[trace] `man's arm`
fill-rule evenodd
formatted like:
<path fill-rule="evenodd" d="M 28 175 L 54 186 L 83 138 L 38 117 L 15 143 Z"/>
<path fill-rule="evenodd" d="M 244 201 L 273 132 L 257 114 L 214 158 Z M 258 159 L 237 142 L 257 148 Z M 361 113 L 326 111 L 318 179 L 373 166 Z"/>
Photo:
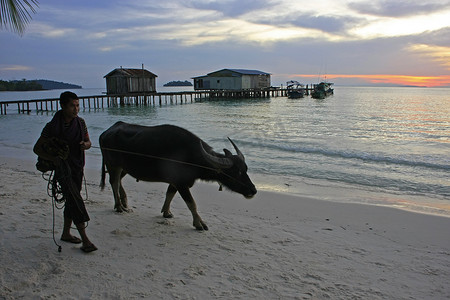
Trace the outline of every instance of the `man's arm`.
<path fill-rule="evenodd" d="M 82 141 L 80 143 L 80 149 L 83 150 L 88 150 L 90 147 L 91 149 L 91 142 L 89 136 L 88 129 L 87 131 L 87 126 L 84 120 L 85 119 L 81 119 L 83 133 L 84 137 Z"/>

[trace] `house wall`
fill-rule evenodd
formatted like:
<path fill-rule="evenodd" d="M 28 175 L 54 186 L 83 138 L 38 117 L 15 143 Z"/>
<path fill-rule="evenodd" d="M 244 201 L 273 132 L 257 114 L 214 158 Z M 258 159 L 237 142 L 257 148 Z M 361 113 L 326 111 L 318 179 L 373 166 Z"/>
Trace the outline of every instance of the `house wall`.
<path fill-rule="evenodd" d="M 194 89 L 199 90 L 205 90 L 209 89 L 216 90 L 238 90 L 242 89 L 242 83 L 240 77 L 205 77 L 201 78 L 194 78 Z"/>
<path fill-rule="evenodd" d="M 128 92 L 128 88 L 127 79 L 123 77 L 109 77 L 106 79 L 107 89 L 107 93 L 110 94 L 124 94 Z"/>
<path fill-rule="evenodd" d="M 130 77 L 112 76 L 107 78 L 106 77 L 107 94 L 123 94 L 141 92 L 156 92 L 156 82 L 155 78 Z"/>
<path fill-rule="evenodd" d="M 128 78 L 128 91 L 132 93 L 137 92 L 152 92 L 156 91 L 155 86 L 155 79 L 153 78 L 131 77 L 133 78 Z"/>
<path fill-rule="evenodd" d="M 251 77 L 253 76 L 247 75 L 243 75 L 241 80 L 242 82 L 242 89 L 249 89 L 253 88 L 252 85 L 252 79 Z"/>
<path fill-rule="evenodd" d="M 210 89 L 210 81 L 208 77 L 207 76 L 203 76 L 203 77 L 194 78 L 194 90 L 197 90 Z"/>
<path fill-rule="evenodd" d="M 242 84 L 241 77 L 223 77 L 219 76 L 221 77 L 209 77 L 210 87 L 211 89 L 228 90 L 238 90 L 242 89 Z"/>
<path fill-rule="evenodd" d="M 243 75 L 243 80 L 242 78 L 243 84 L 243 89 L 257 89 L 266 88 L 270 87 L 271 83 L 270 82 L 270 75 Z"/>

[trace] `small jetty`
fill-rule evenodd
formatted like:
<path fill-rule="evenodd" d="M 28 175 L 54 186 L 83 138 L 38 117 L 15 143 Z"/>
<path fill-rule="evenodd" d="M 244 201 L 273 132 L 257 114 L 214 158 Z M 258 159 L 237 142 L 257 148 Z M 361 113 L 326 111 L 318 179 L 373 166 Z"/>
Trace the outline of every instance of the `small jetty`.
<path fill-rule="evenodd" d="M 203 90 L 179 92 L 132 93 L 128 94 L 112 95 L 79 96 L 80 104 L 80 109 L 86 110 L 97 109 L 101 109 L 110 107 L 136 105 L 134 106 L 147 105 L 153 105 L 182 104 L 191 102 L 201 101 L 227 99 L 254 99 L 274 97 L 288 97 L 288 88 L 271 87 L 271 88 L 259 89 L 231 90 Z M 16 112 L 20 114 L 27 114 L 33 112 L 57 111 L 59 108 L 59 98 L 51 98 L 47 99 L 24 100 L 6 101 L 0 101 L 0 115 Z M 305 87 L 305 92 L 307 96 L 313 88 L 311 84 L 311 88 Z"/>

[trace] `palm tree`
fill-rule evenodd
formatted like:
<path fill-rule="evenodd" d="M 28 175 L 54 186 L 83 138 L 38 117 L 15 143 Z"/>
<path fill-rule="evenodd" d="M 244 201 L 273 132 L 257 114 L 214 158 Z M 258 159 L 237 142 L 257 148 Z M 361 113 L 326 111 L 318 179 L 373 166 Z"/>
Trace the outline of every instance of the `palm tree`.
<path fill-rule="evenodd" d="M 20 35 L 24 33 L 26 26 L 31 18 L 29 10 L 33 13 L 36 13 L 36 9 L 34 9 L 38 7 L 38 0 L 0 0 L 0 29 L 6 28 Z"/>

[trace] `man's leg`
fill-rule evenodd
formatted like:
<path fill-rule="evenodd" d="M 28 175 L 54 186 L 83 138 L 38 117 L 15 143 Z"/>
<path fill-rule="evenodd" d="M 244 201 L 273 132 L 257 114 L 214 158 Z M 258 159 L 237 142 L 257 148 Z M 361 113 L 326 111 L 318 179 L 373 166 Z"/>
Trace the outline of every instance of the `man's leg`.
<path fill-rule="evenodd" d="M 83 250 L 85 252 L 90 252 L 94 251 L 98 249 L 89 239 L 86 233 L 85 227 L 86 228 L 84 221 L 83 223 L 76 224 L 76 226 L 82 240 L 83 246 L 82 244 L 81 250 Z"/>
<path fill-rule="evenodd" d="M 80 243 L 83 241 L 78 238 L 72 235 L 71 234 L 70 232 L 72 223 L 72 219 L 71 219 L 68 217 L 64 216 L 64 220 L 63 231 L 61 236 L 61 240 L 73 243 Z"/>

